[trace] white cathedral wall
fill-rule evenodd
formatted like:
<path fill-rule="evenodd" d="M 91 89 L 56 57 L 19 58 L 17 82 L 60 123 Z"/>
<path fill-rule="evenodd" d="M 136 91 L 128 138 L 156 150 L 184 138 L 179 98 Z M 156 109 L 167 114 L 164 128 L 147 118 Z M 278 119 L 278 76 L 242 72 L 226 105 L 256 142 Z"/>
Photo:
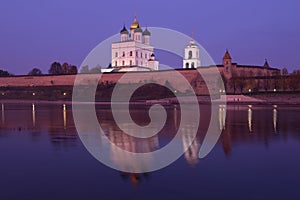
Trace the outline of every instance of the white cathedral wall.
<path fill-rule="evenodd" d="M 112 46 L 112 66 L 116 68 L 116 61 L 117 63 L 117 67 L 128 66 L 140 66 L 147 67 L 149 59 L 154 50 L 152 46 L 144 44 L 139 42 L 131 41 L 126 41 L 128 42 L 123 42 L 113 43 Z M 123 53 L 124 51 L 124 55 L 123 57 Z M 123 64 L 124 61 L 124 66 Z"/>

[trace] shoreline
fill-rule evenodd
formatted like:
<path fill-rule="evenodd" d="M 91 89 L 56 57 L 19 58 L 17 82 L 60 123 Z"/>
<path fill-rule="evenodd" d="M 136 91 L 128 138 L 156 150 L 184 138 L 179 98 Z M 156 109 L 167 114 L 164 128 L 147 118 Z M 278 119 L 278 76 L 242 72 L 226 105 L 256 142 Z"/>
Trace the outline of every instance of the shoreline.
<path fill-rule="evenodd" d="M 220 99 L 210 100 L 209 96 L 197 96 L 197 103 L 201 104 L 216 104 L 239 105 L 246 105 L 250 104 L 259 105 L 275 105 L 273 104 L 282 105 L 300 105 L 300 95 L 295 96 L 287 98 L 282 95 L 270 97 L 263 96 L 257 95 L 250 96 L 242 95 L 222 95 Z M 26 100 L 14 99 L 1 99 L 0 103 L 27 103 L 50 104 L 66 104 L 70 105 L 74 103 L 69 100 L 36 100 L 30 99 Z M 177 98 L 166 98 L 162 99 L 153 100 L 131 101 L 129 105 L 151 105 L 156 104 L 169 105 L 178 104 Z M 96 105 L 111 105 L 112 102 L 108 101 L 101 101 L 96 102 L 76 102 L 82 104 L 89 104 L 93 103 Z M 184 105 L 185 104 L 196 103 L 192 98 L 194 97 L 186 96 L 181 98 Z M 127 102 L 123 102 L 115 102 L 112 104 L 118 104 L 123 105 Z"/>

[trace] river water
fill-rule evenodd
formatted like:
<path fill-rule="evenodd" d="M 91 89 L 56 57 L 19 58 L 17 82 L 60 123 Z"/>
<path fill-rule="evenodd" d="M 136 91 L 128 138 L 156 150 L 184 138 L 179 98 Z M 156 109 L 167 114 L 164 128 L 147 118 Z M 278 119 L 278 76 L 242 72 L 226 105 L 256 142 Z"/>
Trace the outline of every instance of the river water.
<path fill-rule="evenodd" d="M 268 105 L 245 105 L 233 106 L 215 105 L 218 115 L 215 120 L 221 132 L 221 136 L 213 149 L 205 158 L 199 159 L 198 155 L 207 126 L 206 116 L 210 115 L 210 107 L 206 105 L 201 105 L 201 119 L 199 132 L 189 148 L 180 158 L 170 165 L 160 170 L 141 174 L 118 171 L 110 168 L 101 163 L 90 154 L 81 141 L 77 133 L 72 114 L 72 106 L 64 104 L 28 103 L 1 103 L 0 138 L 0 199 L 44 199 L 147 199 L 300 199 L 300 106 Z M 115 123 L 109 109 L 104 106 L 96 106 L 99 123 L 103 124 L 105 135 L 129 151 L 154 151 L 168 144 L 173 138 L 180 123 L 180 108 L 171 105 L 166 107 L 168 117 L 164 128 L 159 134 L 148 139 L 143 140 L 133 139 L 129 136 L 121 132 Z M 149 124 L 148 107 L 143 106 L 131 107 L 132 116 L 137 124 L 142 125 Z M 110 155 L 112 160 L 121 166 L 127 161 L 111 151 Z M 189 137 L 181 137 L 183 146 L 189 142 Z"/>

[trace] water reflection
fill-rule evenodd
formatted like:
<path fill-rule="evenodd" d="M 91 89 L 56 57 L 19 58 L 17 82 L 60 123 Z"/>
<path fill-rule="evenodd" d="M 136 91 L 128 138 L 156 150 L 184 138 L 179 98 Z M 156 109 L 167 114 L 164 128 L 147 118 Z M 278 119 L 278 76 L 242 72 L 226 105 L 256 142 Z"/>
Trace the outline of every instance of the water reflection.
<path fill-rule="evenodd" d="M 273 105 L 273 122 L 274 132 L 277 133 L 277 105 Z"/>
<path fill-rule="evenodd" d="M 200 143 L 199 139 L 196 138 L 195 140 L 193 137 L 191 132 L 190 134 L 191 128 L 187 127 L 185 127 L 183 131 L 182 140 L 184 149 L 188 148 L 186 149 L 188 150 L 184 152 L 184 156 L 186 160 L 190 166 L 194 166 L 198 163 L 199 159 Z M 189 146 L 187 145 L 192 144 Z"/>
<path fill-rule="evenodd" d="M 220 130 L 221 130 L 225 129 L 225 125 L 226 113 L 226 105 L 219 105 L 219 124 Z"/>
<path fill-rule="evenodd" d="M 248 124 L 249 132 L 252 133 L 252 105 L 248 105 Z"/>
<path fill-rule="evenodd" d="M 249 142 L 258 142 L 263 141 L 263 144 L 268 145 L 270 141 L 277 140 L 274 133 L 279 134 L 284 138 L 287 138 L 288 130 L 295 130 L 289 132 L 296 133 L 299 128 L 299 123 L 292 124 L 287 120 L 293 111 L 293 119 L 299 119 L 300 115 L 299 108 L 293 108 L 275 105 L 271 106 L 246 105 L 232 106 L 219 105 L 215 108 L 219 111 L 215 120 L 216 128 L 222 130 L 222 134 L 219 141 L 223 148 L 224 153 L 229 156 L 233 150 L 234 144 Z M 2 133 L 9 134 L 2 130 L 18 131 L 39 132 L 46 131 L 52 144 L 57 147 L 73 147 L 75 143 L 79 142 L 76 132 L 71 112 L 67 104 L 60 104 L 46 105 L 33 103 L 31 104 L 9 104 L 1 103 L 1 110 L 2 111 L 1 120 L 2 124 L 0 128 Z M 176 106 L 170 106 L 167 111 L 170 116 L 167 120 L 167 125 L 160 134 L 146 139 L 141 139 L 132 137 L 122 132 L 115 124 L 111 112 L 106 108 L 97 108 L 101 113 L 98 118 L 106 133 L 100 137 L 106 137 L 116 145 L 110 147 L 110 154 L 112 161 L 116 163 L 121 169 L 136 168 L 136 162 L 132 158 L 126 157 L 119 153 L 116 149 L 120 148 L 130 152 L 150 152 L 155 151 L 168 143 L 174 137 L 180 123 L 180 108 Z M 192 126 L 187 125 L 183 128 L 181 141 L 182 149 L 188 148 L 184 153 L 184 157 L 187 163 L 191 166 L 195 166 L 199 161 L 198 156 L 202 141 L 207 119 L 204 118 L 204 124 L 201 124 L 197 137 L 194 139 L 191 134 Z M 137 123 L 144 124 L 148 121 L 144 107 L 132 109 L 133 115 Z M 143 166 L 147 167 L 151 160 L 144 160 Z M 297 134 L 292 137 L 299 137 Z M 201 116 L 206 116 L 204 112 Z M 128 175 L 133 179 L 132 175 Z M 34 137 L 41 137 L 39 135 Z"/>
<path fill-rule="evenodd" d="M 5 110 L 3 102 L 1 105 L 2 111 L 2 125 L 6 124 L 5 123 Z"/>
<path fill-rule="evenodd" d="M 35 109 L 35 105 L 33 102 L 32 107 L 32 120 L 33 126 L 35 129 L 36 123 L 36 114 Z"/>
<path fill-rule="evenodd" d="M 67 127 L 67 117 L 66 104 L 63 104 L 63 119 L 64 129 L 68 128 Z"/>

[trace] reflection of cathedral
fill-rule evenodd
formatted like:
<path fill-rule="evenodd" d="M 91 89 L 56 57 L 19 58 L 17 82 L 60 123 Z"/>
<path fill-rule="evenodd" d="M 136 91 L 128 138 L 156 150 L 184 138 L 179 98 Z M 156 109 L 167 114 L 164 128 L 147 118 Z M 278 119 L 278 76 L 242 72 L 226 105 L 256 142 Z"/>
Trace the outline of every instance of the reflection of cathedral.
<path fill-rule="evenodd" d="M 183 147 L 188 149 L 184 152 L 184 156 L 188 163 L 192 166 L 193 166 L 197 164 L 199 160 L 199 156 L 198 156 L 200 148 L 200 142 L 198 138 L 193 138 L 191 133 L 189 132 L 192 130 L 188 128 L 184 128 L 183 131 L 183 137 L 182 139 L 183 143 Z M 188 144 L 191 144 L 189 147 Z"/>

